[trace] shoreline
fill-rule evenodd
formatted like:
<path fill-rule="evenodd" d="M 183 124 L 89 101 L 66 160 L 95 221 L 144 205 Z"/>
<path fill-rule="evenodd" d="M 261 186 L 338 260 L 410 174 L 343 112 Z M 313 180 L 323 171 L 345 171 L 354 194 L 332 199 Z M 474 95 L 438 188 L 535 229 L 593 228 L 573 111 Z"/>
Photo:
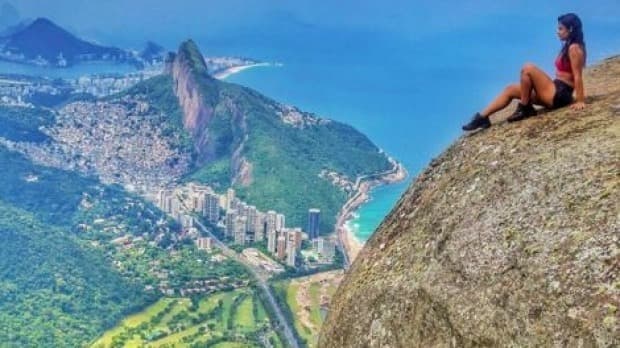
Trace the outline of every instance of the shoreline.
<path fill-rule="evenodd" d="M 363 248 L 364 244 L 356 238 L 352 230 L 346 225 L 354 218 L 354 214 L 362 205 L 370 200 L 370 193 L 373 188 L 382 185 L 394 184 L 404 180 L 409 176 L 403 165 L 390 157 L 388 157 L 389 161 L 393 164 L 393 168 L 387 172 L 359 177 L 356 182 L 355 186 L 356 188 L 355 193 L 343 206 L 337 216 L 336 226 L 336 230 L 338 241 L 342 248 L 345 255 L 345 270 L 349 267 Z"/>
<path fill-rule="evenodd" d="M 227 78 L 231 76 L 232 75 L 239 73 L 245 70 L 257 67 L 265 67 L 272 66 L 272 64 L 270 63 L 263 62 L 261 63 L 257 63 L 245 65 L 235 66 L 224 69 L 213 74 L 214 78 L 222 80 Z"/>

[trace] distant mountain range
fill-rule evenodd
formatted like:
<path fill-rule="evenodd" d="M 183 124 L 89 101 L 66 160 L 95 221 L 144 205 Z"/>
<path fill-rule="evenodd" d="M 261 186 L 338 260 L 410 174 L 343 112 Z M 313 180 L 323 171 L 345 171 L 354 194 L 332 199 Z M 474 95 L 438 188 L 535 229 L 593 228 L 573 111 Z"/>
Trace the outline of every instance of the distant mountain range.
<path fill-rule="evenodd" d="M 148 41 L 144 49 L 140 53 L 140 58 L 148 63 L 157 62 L 163 62 L 164 59 L 167 53 L 166 49 L 162 46 L 152 41 Z"/>
<path fill-rule="evenodd" d="M 19 25 L 11 29 L 8 35 L 0 39 L 0 59 L 23 63 L 48 66 L 64 67 L 73 65 L 80 62 L 89 61 L 108 61 L 141 65 L 141 60 L 132 53 L 119 48 L 104 46 L 83 40 L 77 37 L 48 19 L 44 18 L 39 18 L 26 25 Z"/>

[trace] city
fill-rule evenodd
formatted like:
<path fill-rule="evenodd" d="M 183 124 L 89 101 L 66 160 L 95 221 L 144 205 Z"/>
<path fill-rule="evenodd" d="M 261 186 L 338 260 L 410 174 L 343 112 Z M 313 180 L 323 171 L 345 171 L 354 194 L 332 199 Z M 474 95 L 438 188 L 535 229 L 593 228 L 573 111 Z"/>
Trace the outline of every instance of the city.
<path fill-rule="evenodd" d="M 285 215 L 272 210 L 263 212 L 236 197 L 234 189 L 229 188 L 224 195 L 216 193 L 211 187 L 192 183 L 171 189 L 160 190 L 152 197 L 161 210 L 167 213 L 181 224 L 184 235 L 194 239 L 200 248 L 209 248 L 213 243 L 210 237 L 201 236 L 196 225 L 196 219 L 202 219 L 213 232 L 231 245 L 242 250 L 245 246 L 244 255 L 257 266 L 273 274 L 284 272 L 283 264 L 292 268 L 299 267 L 309 268 L 332 263 L 335 255 L 336 242 L 333 237 L 319 237 L 319 228 L 320 210 L 312 208 L 308 209 L 308 222 L 304 231 L 299 227 L 287 227 Z M 262 245 L 268 256 L 255 247 Z"/>

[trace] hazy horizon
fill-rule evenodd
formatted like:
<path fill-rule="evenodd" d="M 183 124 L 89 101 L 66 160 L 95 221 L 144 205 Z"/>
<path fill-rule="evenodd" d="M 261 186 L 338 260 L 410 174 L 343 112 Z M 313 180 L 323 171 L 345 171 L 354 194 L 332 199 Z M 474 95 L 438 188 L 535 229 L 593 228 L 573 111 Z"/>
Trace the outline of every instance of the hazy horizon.
<path fill-rule="evenodd" d="M 426 37 L 448 32 L 458 33 L 460 29 L 468 29 L 484 26 L 485 22 L 508 16 L 513 17 L 526 8 L 528 20 L 548 21 L 552 27 L 556 17 L 549 18 L 548 13 L 555 11 L 559 14 L 575 11 L 584 19 L 586 31 L 590 22 L 611 28 L 619 22 L 620 3 L 612 0 L 597 1 L 597 6 L 581 1 L 555 1 L 547 3 L 530 0 L 508 4 L 490 0 L 477 1 L 473 3 L 424 1 L 398 1 L 382 2 L 345 0 L 335 4 L 331 2 L 272 0 L 258 4 L 242 0 L 210 1 L 189 0 L 176 2 L 139 0 L 128 2 L 117 0 L 98 2 L 74 0 L 59 0 L 52 2 L 44 2 L 33 0 L 9 0 L 0 3 L 13 5 L 21 19 L 48 18 L 84 38 L 106 44 L 139 49 L 148 40 L 157 42 L 172 50 L 184 39 L 192 38 L 200 44 L 214 40 L 233 40 L 240 35 L 277 37 L 279 28 L 272 23 L 282 23 L 281 27 L 306 33 L 316 31 L 327 33 L 378 33 L 391 35 L 398 39 L 413 43 Z M 500 33 L 507 29 L 498 27 Z"/>

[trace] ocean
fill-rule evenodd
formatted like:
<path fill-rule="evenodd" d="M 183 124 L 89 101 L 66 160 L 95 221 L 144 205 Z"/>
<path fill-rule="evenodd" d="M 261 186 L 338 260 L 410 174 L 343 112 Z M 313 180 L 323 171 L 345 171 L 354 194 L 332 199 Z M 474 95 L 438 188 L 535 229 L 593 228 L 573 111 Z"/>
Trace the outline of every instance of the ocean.
<path fill-rule="evenodd" d="M 226 80 L 251 87 L 274 99 L 329 118 L 350 124 L 365 134 L 378 146 L 404 164 L 411 175 L 406 182 L 375 189 L 369 202 L 361 207 L 349 224 L 360 242 L 368 239 L 416 175 L 462 133 L 460 128 L 475 112 L 480 110 L 507 84 L 517 82 L 521 65 L 531 61 L 552 75 L 553 61 L 561 46 L 556 34 L 558 14 L 574 11 L 583 18 L 589 64 L 620 52 L 620 4 L 617 0 L 584 2 L 571 0 L 544 2 L 530 0 L 509 3 L 486 0 L 467 2 L 392 1 L 384 3 L 363 0 L 333 3 L 312 1 L 288 2 L 272 1 L 256 3 L 216 2 L 205 5 L 198 1 L 188 2 L 187 10 L 172 3 L 173 11 L 143 7 L 134 11 L 114 12 L 114 21 L 106 21 L 105 11 L 101 11 L 101 18 L 90 18 L 86 24 L 58 11 L 59 24 L 66 21 L 76 28 L 107 24 L 105 43 L 139 47 L 147 37 L 174 51 L 185 38 L 192 37 L 207 56 L 242 56 L 283 65 L 249 69 L 231 76 Z M 166 12 L 165 26 L 152 18 L 156 12 Z"/>
<path fill-rule="evenodd" d="M 506 84 L 518 82 L 520 67 L 526 62 L 534 62 L 549 74 L 553 74 L 553 60 L 562 45 L 555 34 L 558 12 L 548 8 L 548 13 L 529 18 L 510 14 L 487 16 L 483 13 L 471 20 L 472 24 L 419 37 L 395 33 L 359 32 L 345 33 L 316 28 L 277 37 L 278 42 L 262 46 L 250 39 L 239 52 L 255 58 L 282 63 L 282 67 L 265 67 L 248 70 L 230 77 L 229 81 L 249 86 L 277 100 L 295 105 L 319 115 L 351 124 L 364 133 L 376 144 L 405 165 L 411 176 L 404 183 L 376 188 L 371 194 L 371 200 L 360 208 L 348 225 L 358 240 L 364 242 L 370 237 L 418 173 L 462 133 L 460 128 L 475 112 L 481 110 Z M 620 52 L 620 22 L 598 21 L 585 17 L 584 22 L 589 64 Z M 519 22 L 522 27 L 516 36 L 515 28 L 504 24 Z M 201 46 L 211 47 L 206 39 Z"/>

